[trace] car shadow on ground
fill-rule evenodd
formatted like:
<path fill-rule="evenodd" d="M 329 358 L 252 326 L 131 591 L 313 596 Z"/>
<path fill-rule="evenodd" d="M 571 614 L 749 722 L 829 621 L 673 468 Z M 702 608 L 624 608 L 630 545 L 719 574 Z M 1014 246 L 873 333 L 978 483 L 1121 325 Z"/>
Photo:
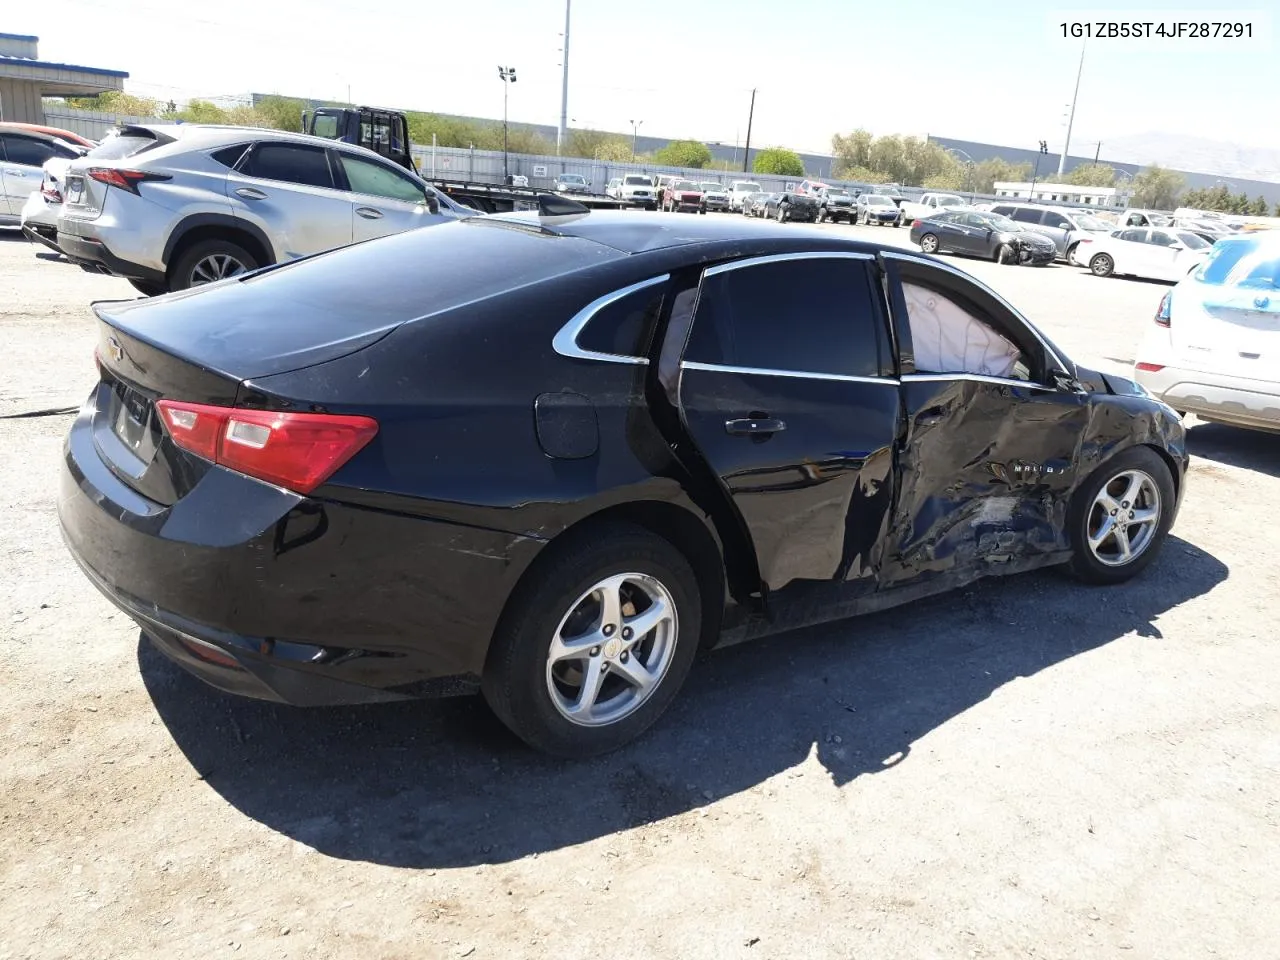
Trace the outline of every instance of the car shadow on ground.
<path fill-rule="evenodd" d="M 1190 454 L 1196 458 L 1235 466 L 1280 478 L 1280 435 L 1266 431 L 1254 430 L 1222 424 L 1196 421 L 1187 431 L 1187 447 Z"/>
<path fill-rule="evenodd" d="M 478 697 L 356 708 L 298 709 L 225 696 L 188 677 L 140 637 L 139 663 L 147 690 L 176 743 L 205 781 L 241 813 L 329 856 L 412 868 L 447 867 L 506 862 L 678 815 L 752 787 L 815 756 L 836 786 L 909 762 L 912 744 L 1015 678 L 1027 676 L 1129 634 L 1160 637 L 1153 622 L 1161 613 L 1207 592 L 1228 575 L 1225 565 L 1187 542 L 1171 537 L 1157 563 L 1131 584 L 1110 588 L 1085 587 L 1051 571 L 987 582 L 907 608 L 791 633 L 713 653 L 697 667 L 669 714 L 639 742 L 607 757 L 575 764 L 535 755 L 501 727 Z"/>

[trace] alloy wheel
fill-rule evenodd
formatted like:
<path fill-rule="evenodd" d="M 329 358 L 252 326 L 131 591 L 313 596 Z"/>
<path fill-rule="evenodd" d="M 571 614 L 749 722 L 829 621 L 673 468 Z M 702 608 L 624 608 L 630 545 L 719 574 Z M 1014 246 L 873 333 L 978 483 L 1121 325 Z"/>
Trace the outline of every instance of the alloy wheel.
<path fill-rule="evenodd" d="M 658 688 L 674 658 L 678 635 L 677 605 L 668 589 L 656 578 L 640 573 L 622 573 L 603 579 L 582 594 L 561 621 L 550 642 L 546 665 L 546 686 L 554 707 L 569 721 L 584 726 L 602 726 L 615 723 L 634 713 Z"/>
<path fill-rule="evenodd" d="M 233 256 L 226 254 L 211 254 L 198 261 L 192 269 L 190 277 L 190 286 L 196 286 L 214 282 L 245 273 L 247 269 L 245 265 Z"/>
<path fill-rule="evenodd" d="M 1116 474 L 1101 487 L 1089 511 L 1086 530 L 1090 552 L 1099 562 L 1110 567 L 1120 567 L 1131 563 L 1145 552 L 1152 543 L 1159 528 L 1161 513 L 1161 496 L 1159 488 L 1151 476 L 1142 470 L 1130 469 Z"/>

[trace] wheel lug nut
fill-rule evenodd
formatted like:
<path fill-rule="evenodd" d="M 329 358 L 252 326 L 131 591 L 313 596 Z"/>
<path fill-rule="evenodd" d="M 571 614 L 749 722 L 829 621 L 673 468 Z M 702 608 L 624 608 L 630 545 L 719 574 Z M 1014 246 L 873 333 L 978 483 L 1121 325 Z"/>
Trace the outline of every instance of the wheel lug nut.
<path fill-rule="evenodd" d="M 590 652 L 590 656 L 594 657 L 599 656 L 600 652 L 600 647 L 596 646 L 591 648 Z"/>
<path fill-rule="evenodd" d="M 620 660 L 624 663 L 628 661 L 629 656 L 627 652 L 624 651 L 620 656 Z"/>
<path fill-rule="evenodd" d="M 606 624 L 603 628 L 603 634 L 606 636 L 611 636 L 615 630 L 615 626 L 611 624 Z"/>
<path fill-rule="evenodd" d="M 624 640 L 630 640 L 633 635 L 633 630 L 629 627 L 625 627 L 622 632 L 622 636 Z"/>
<path fill-rule="evenodd" d="M 1117 516 L 1118 511 L 1116 510 L 1112 510 L 1109 514 L 1113 517 Z"/>

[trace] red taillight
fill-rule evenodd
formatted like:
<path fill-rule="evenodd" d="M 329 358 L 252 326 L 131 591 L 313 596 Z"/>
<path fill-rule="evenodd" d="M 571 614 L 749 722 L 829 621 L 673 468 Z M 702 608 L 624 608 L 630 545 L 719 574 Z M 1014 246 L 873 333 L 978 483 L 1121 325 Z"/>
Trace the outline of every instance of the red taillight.
<path fill-rule="evenodd" d="M 1147 372 L 1158 372 L 1164 369 L 1164 365 L 1155 364 L 1144 362 L 1139 362 L 1135 365 L 1137 370 Z"/>
<path fill-rule="evenodd" d="M 96 181 L 123 189 L 138 196 L 138 184 L 143 182 L 164 181 L 172 179 L 169 175 L 156 174 L 143 171 L 108 168 L 94 167 L 88 169 L 87 175 Z"/>
<path fill-rule="evenodd" d="M 62 194 L 55 188 L 48 186 L 42 186 L 40 191 L 42 196 L 47 200 L 53 203 L 62 203 Z"/>
<path fill-rule="evenodd" d="M 1164 327 L 1171 327 L 1171 300 L 1172 290 L 1164 295 L 1160 303 L 1157 313 L 1154 318 L 1154 322 L 1158 325 Z"/>
<path fill-rule="evenodd" d="M 156 402 L 170 436 L 179 447 L 228 468 L 301 493 L 309 493 L 323 483 L 373 438 L 379 428 L 375 419 L 359 416 L 252 410 L 166 400 Z"/>
<path fill-rule="evenodd" d="M 913 219 L 911 225 L 912 229 L 921 225 L 921 220 L 917 219 Z"/>

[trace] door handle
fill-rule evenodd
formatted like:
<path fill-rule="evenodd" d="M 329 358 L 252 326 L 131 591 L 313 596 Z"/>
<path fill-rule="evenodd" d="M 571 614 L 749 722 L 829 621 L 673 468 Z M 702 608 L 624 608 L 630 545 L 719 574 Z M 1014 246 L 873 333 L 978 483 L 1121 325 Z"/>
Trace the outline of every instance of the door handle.
<path fill-rule="evenodd" d="M 732 435 L 770 435 L 786 429 L 786 423 L 780 420 L 769 418 L 745 418 L 725 421 L 725 431 Z"/>
<path fill-rule="evenodd" d="M 356 213 L 363 218 L 372 220 L 381 219 L 384 213 L 374 208 L 368 207 L 360 207 L 356 209 Z"/>
<path fill-rule="evenodd" d="M 943 421 L 947 416 L 947 410 L 939 406 L 924 409 L 919 413 L 915 419 L 915 423 L 919 426 L 935 425 Z"/>
<path fill-rule="evenodd" d="M 242 187 L 235 190 L 235 193 L 242 198 L 249 199 L 259 200 L 267 198 L 267 194 L 260 190 L 250 187 Z"/>

